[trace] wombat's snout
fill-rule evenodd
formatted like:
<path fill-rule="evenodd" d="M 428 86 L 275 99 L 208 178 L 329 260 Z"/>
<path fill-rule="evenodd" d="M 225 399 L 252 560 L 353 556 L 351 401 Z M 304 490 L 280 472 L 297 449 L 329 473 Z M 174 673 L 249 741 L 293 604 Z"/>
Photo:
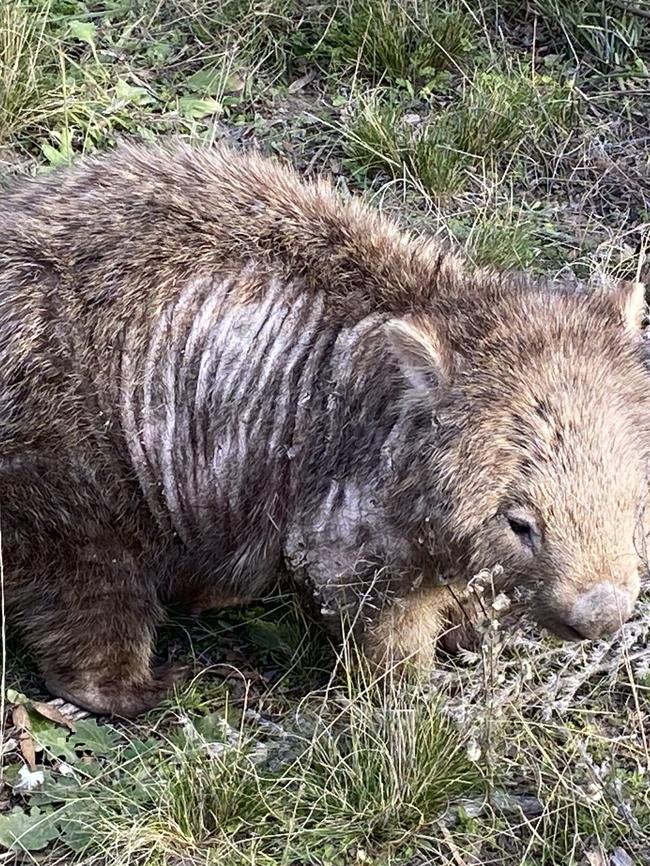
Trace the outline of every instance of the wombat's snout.
<path fill-rule="evenodd" d="M 603 581 L 577 597 L 573 604 L 548 625 L 562 637 L 576 640 L 587 639 L 593 640 L 616 632 L 631 615 L 637 595 L 608 581 Z"/>

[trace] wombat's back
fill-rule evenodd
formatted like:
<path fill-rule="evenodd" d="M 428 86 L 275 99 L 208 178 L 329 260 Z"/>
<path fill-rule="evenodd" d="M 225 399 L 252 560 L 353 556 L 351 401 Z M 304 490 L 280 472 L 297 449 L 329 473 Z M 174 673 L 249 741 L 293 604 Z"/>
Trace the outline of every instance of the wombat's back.
<path fill-rule="evenodd" d="M 323 293 L 327 317 L 351 323 L 373 313 L 411 311 L 421 307 L 444 318 L 457 308 L 460 266 L 434 244 L 412 238 L 370 208 L 336 194 L 325 181 L 305 184 L 295 173 L 271 160 L 225 148 L 197 150 L 176 143 L 167 147 L 123 145 L 114 152 L 34 179 L 18 179 L 0 200 L 0 408 L 3 420 L 0 442 L 5 456 L 29 446 L 58 449 L 63 442 L 98 438 L 97 418 L 110 430 L 121 424 L 114 411 L 121 397 L 116 391 L 124 330 L 133 324 L 141 337 L 128 348 L 134 364 L 145 352 L 149 333 L 167 305 L 175 301 L 189 281 L 202 276 L 237 277 L 236 294 L 242 303 L 264 292 L 265 278 L 249 280 L 241 276 L 251 264 L 286 284 L 300 281 L 306 293 Z"/>
<path fill-rule="evenodd" d="M 168 148 L 126 146 L 109 155 L 34 180 L 17 182 L 0 204 L 0 308 L 6 312 L 0 327 L 0 406 L 4 421 L 0 438 L 0 489 L 10 525 L 26 527 L 25 504 L 29 500 L 41 528 L 31 540 L 44 543 L 53 526 L 79 529 L 79 513 L 109 528 L 138 526 L 147 514 L 184 537 L 205 520 L 199 509 L 214 450 L 224 449 L 221 471 L 229 486 L 231 506 L 238 490 L 246 492 L 231 518 L 237 526 L 241 515 L 264 512 L 266 492 L 280 502 L 271 482 L 283 477 L 263 455 L 287 452 L 299 397 L 314 390 L 291 367 L 313 361 L 311 375 L 318 379 L 321 363 L 345 365 L 346 340 L 332 348 L 340 331 L 391 309 L 411 309 L 422 301 L 446 266 L 437 250 L 399 233 L 396 226 L 358 203 L 339 198 L 325 182 L 308 184 L 272 161 L 223 149 L 196 151 L 179 145 Z M 250 447 L 261 452 L 259 462 L 236 450 L 240 416 L 256 418 L 272 441 L 259 438 Z M 240 326 L 247 342 L 236 360 L 231 349 L 215 345 L 218 321 L 224 334 L 245 307 Z M 254 348 L 267 314 L 283 335 L 268 356 Z M 249 382 L 247 405 L 228 403 L 231 382 Z M 205 369 L 215 375 L 219 364 L 218 390 L 206 393 Z M 212 504 L 203 510 L 217 525 L 221 511 Z M 248 466 L 250 485 L 229 468 L 234 461 L 240 474 Z M 219 431 L 206 415 L 219 409 Z M 148 508 L 138 509 L 142 493 Z"/>
<path fill-rule="evenodd" d="M 447 283 L 455 287 L 459 263 L 430 242 L 416 240 L 358 200 L 339 197 L 325 180 L 307 184 L 293 172 L 270 159 L 221 147 L 199 150 L 177 144 L 166 147 L 123 145 L 114 152 L 30 181 L 21 178 L 3 197 L 0 209 L 0 263 L 4 271 L 9 267 L 43 270 L 57 285 L 57 302 L 97 307 L 110 304 L 111 314 L 128 316 L 135 305 L 146 302 L 152 307 L 165 302 L 189 273 L 237 271 L 249 261 L 268 262 L 292 278 L 301 276 L 312 289 L 326 288 L 330 302 L 354 317 L 374 311 L 379 307 L 398 312 L 439 298 Z"/>

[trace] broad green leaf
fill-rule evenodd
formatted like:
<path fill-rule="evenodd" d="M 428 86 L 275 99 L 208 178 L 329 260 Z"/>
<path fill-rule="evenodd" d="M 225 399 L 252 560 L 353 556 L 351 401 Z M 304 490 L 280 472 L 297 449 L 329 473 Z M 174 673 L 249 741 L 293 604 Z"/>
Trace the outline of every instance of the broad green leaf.
<path fill-rule="evenodd" d="M 115 89 L 115 96 L 118 101 L 130 104 L 140 104 L 153 101 L 151 95 L 145 88 L 130 85 L 125 79 L 119 79 L 116 84 Z"/>
<path fill-rule="evenodd" d="M 72 137 L 73 131 L 67 128 L 60 130 L 55 130 L 51 132 L 52 137 L 59 142 L 58 148 L 46 142 L 41 143 L 41 150 L 51 166 L 55 167 L 61 165 L 69 164 L 73 156 Z"/>
<path fill-rule="evenodd" d="M 145 740 L 134 739 L 129 741 L 128 746 L 123 750 L 122 759 L 125 763 L 135 759 L 141 759 L 145 757 L 150 757 L 156 754 L 160 749 L 160 742 L 152 737 Z"/>
<path fill-rule="evenodd" d="M 159 63 L 163 62 L 170 57 L 174 49 L 172 43 L 161 41 L 151 43 L 146 50 L 146 56 L 152 63 Z"/>
<path fill-rule="evenodd" d="M 70 850 L 81 853 L 96 837 L 95 825 L 101 817 L 101 801 L 93 801 L 85 800 L 78 809 L 72 811 L 69 806 L 65 810 L 66 814 L 64 820 L 61 821 L 61 839 Z"/>
<path fill-rule="evenodd" d="M 199 717 L 193 720 L 194 727 L 198 735 L 209 741 L 214 741 L 221 742 L 225 741 L 225 736 L 226 724 L 232 720 L 226 720 L 223 711 L 211 713 L 203 717 Z"/>
<path fill-rule="evenodd" d="M 179 99 L 179 109 L 181 114 L 189 119 L 200 119 L 204 117 L 216 114 L 220 114 L 222 110 L 222 106 L 220 102 L 212 98 L 207 98 L 203 99 L 191 96 L 184 96 Z"/>
<path fill-rule="evenodd" d="M 71 742 L 69 738 L 70 732 L 66 729 L 60 727 L 44 719 L 34 718 L 32 724 L 32 736 L 37 745 L 47 753 L 56 758 L 61 758 L 70 763 L 75 763 L 78 759 Z"/>
<path fill-rule="evenodd" d="M 5 815 L 0 815 L 0 849 L 19 851 L 38 851 L 43 849 L 59 836 L 59 829 L 56 822 L 57 816 L 53 813 L 32 809 L 27 814 L 22 808 L 18 807 Z"/>
<path fill-rule="evenodd" d="M 120 741 L 120 737 L 113 728 L 107 725 L 98 725 L 94 719 L 83 719 L 78 722 L 76 733 L 70 736 L 70 742 L 77 749 L 91 752 L 96 756 L 108 756 L 114 752 Z"/>
<path fill-rule="evenodd" d="M 74 800 L 78 798 L 82 789 L 82 785 L 76 777 L 68 776 L 55 778 L 51 772 L 45 771 L 45 777 L 42 789 L 38 792 L 33 794 L 29 802 L 36 806 L 65 803 Z"/>
<path fill-rule="evenodd" d="M 188 89 L 196 93 L 208 96 L 214 96 L 219 95 L 223 92 L 224 86 L 224 77 L 222 69 L 211 67 L 207 67 L 196 72 L 186 80 L 185 85 Z"/>
<path fill-rule="evenodd" d="M 277 651 L 285 646 L 286 642 L 280 625 L 272 622 L 258 621 L 249 624 L 247 628 L 248 637 L 258 646 L 264 649 Z"/>
<path fill-rule="evenodd" d="M 93 23 L 76 20 L 69 21 L 69 29 L 70 35 L 79 40 L 93 46 L 95 45 L 96 29 L 95 25 Z"/>
<path fill-rule="evenodd" d="M 7 703 L 11 704 L 24 705 L 30 705 L 30 700 L 25 695 L 14 690 L 15 689 L 8 688 L 6 691 L 6 697 Z"/>

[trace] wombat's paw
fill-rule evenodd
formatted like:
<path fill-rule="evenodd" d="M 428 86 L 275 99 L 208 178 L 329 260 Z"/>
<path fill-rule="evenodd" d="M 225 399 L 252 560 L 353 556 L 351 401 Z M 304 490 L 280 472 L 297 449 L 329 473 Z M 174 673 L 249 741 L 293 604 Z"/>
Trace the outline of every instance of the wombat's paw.
<path fill-rule="evenodd" d="M 111 715 L 132 718 L 157 706 L 167 695 L 175 685 L 188 677 L 190 669 L 178 665 L 166 664 L 155 669 L 152 676 L 144 681 L 128 682 L 113 681 L 93 682 L 91 678 L 86 677 L 84 682 L 64 683 L 53 677 L 46 678 L 46 686 L 50 692 L 76 705 L 98 715 Z"/>
<path fill-rule="evenodd" d="M 447 653 L 454 654 L 462 649 L 469 650 L 476 650 L 480 644 L 480 639 L 478 634 L 473 625 L 469 620 L 465 620 L 448 624 L 438 638 L 438 647 Z"/>
<path fill-rule="evenodd" d="M 169 662 L 158 666 L 153 669 L 153 678 L 160 688 L 164 690 L 170 690 L 176 685 L 181 684 L 190 678 L 194 672 L 191 666 Z"/>
<path fill-rule="evenodd" d="M 70 721 L 75 722 L 81 720 L 89 715 L 88 711 L 60 698 L 55 698 L 45 703 L 58 712 Z"/>

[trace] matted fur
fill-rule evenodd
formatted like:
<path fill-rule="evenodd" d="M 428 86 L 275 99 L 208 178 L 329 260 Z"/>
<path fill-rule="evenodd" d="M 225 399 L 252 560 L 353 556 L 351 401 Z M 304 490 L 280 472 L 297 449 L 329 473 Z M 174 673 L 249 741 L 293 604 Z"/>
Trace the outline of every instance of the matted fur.
<path fill-rule="evenodd" d="M 612 599 L 629 613 L 638 589 L 650 419 L 640 326 L 643 298 L 635 289 L 593 294 L 486 272 L 466 273 L 460 261 L 429 240 L 414 237 L 358 200 L 340 197 L 325 180 L 308 185 L 283 166 L 257 155 L 173 147 L 130 146 L 35 180 L 20 180 L 0 199 L 0 496 L 8 609 L 39 656 L 50 690 L 94 710 L 133 714 L 154 703 L 175 674 L 150 669 L 153 633 L 168 601 L 180 600 L 196 608 L 239 603 L 264 595 L 278 578 L 305 586 L 336 624 L 345 610 L 374 659 L 430 658 L 435 638 L 458 621 L 459 609 L 443 579 L 461 584 L 481 568 L 502 564 L 505 583 L 537 586 L 536 615 L 554 628 L 596 634 L 613 624 Z M 521 513 L 532 528 L 522 543 L 513 530 Z"/>

